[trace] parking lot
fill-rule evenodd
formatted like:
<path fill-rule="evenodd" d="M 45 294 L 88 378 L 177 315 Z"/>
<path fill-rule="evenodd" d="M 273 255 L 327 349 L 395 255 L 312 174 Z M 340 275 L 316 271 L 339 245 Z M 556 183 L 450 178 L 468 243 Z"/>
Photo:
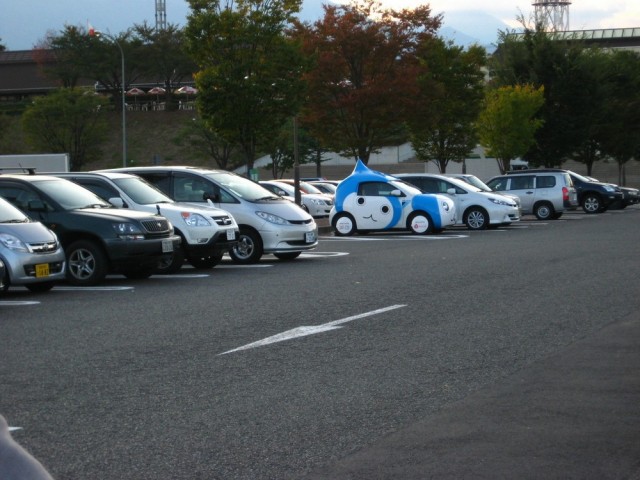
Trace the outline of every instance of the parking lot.
<path fill-rule="evenodd" d="M 541 478 L 634 478 L 639 475 L 640 398 L 638 381 L 638 286 L 640 206 L 594 215 L 571 211 L 558 220 L 540 221 L 528 216 L 508 227 L 478 232 L 455 226 L 438 235 L 376 234 L 335 237 L 323 226 L 318 248 L 286 263 L 266 254 L 256 265 L 235 265 L 228 258 L 209 272 L 185 267 L 177 274 L 136 280 L 110 275 L 104 284 L 94 287 L 57 286 L 44 295 L 16 287 L 0 297 L 0 386 L 0 411 L 14 428 L 13 437 L 37 457 L 57 479 L 291 479 Z"/>

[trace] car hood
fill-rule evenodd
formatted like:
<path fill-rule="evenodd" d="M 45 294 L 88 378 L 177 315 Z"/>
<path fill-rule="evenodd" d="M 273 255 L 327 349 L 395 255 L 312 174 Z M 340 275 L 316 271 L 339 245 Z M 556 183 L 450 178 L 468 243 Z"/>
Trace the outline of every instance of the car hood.
<path fill-rule="evenodd" d="M 103 218 L 114 221 L 120 221 L 125 222 L 135 220 L 135 221 L 152 220 L 157 219 L 157 216 L 146 212 L 142 212 L 129 209 L 107 208 L 87 208 L 85 209 L 81 209 L 73 210 L 76 214 Z"/>
<path fill-rule="evenodd" d="M 273 214 L 281 217 L 287 220 L 296 222 L 313 220 L 313 217 L 299 206 L 292 202 L 288 201 L 276 203 L 262 203 L 254 204 L 255 211 L 261 211 Z"/>
<path fill-rule="evenodd" d="M 7 233 L 15 236 L 26 243 L 36 243 L 56 241 L 57 237 L 47 228 L 39 222 L 31 222 L 27 223 L 15 223 L 10 224 L 4 223 L 0 223 L 0 233 Z"/>

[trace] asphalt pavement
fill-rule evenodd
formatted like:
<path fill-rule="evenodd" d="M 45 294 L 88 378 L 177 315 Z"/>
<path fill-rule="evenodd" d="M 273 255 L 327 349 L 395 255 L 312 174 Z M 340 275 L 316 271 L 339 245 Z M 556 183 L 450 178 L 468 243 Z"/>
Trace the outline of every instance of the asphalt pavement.
<path fill-rule="evenodd" d="M 311 474 L 304 479 L 358 480 L 393 479 L 539 479 L 640 479 L 640 340 L 640 315 L 636 312 L 628 317 L 616 320 L 592 336 L 569 346 L 564 350 L 460 401 L 444 408 L 439 413 L 392 434 L 365 449 Z"/>

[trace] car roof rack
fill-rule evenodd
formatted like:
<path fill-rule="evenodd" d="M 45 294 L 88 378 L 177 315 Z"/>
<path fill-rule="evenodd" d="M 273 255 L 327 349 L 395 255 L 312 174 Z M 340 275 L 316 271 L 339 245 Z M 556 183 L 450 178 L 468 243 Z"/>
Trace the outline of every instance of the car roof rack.
<path fill-rule="evenodd" d="M 36 167 L 3 167 L 5 168 L 0 168 L 0 174 L 5 171 L 15 171 L 20 172 L 27 173 L 30 175 L 35 175 L 36 173 Z"/>
<path fill-rule="evenodd" d="M 567 172 L 568 170 L 560 168 L 534 168 L 532 169 L 526 169 L 510 170 L 506 172 L 507 175 L 522 174 L 533 174 L 543 172 Z"/>

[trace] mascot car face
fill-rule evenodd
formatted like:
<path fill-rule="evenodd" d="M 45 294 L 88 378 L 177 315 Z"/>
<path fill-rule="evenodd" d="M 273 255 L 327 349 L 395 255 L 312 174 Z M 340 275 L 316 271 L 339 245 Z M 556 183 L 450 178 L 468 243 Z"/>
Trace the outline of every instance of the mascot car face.
<path fill-rule="evenodd" d="M 452 201 L 445 196 L 430 194 L 423 194 L 417 189 L 389 175 L 371 170 L 359 160 L 352 174 L 339 184 L 335 196 L 335 203 L 330 216 L 331 223 L 337 235 L 349 235 L 359 230 L 410 230 L 418 234 L 439 230 L 455 223 L 455 209 Z"/>

